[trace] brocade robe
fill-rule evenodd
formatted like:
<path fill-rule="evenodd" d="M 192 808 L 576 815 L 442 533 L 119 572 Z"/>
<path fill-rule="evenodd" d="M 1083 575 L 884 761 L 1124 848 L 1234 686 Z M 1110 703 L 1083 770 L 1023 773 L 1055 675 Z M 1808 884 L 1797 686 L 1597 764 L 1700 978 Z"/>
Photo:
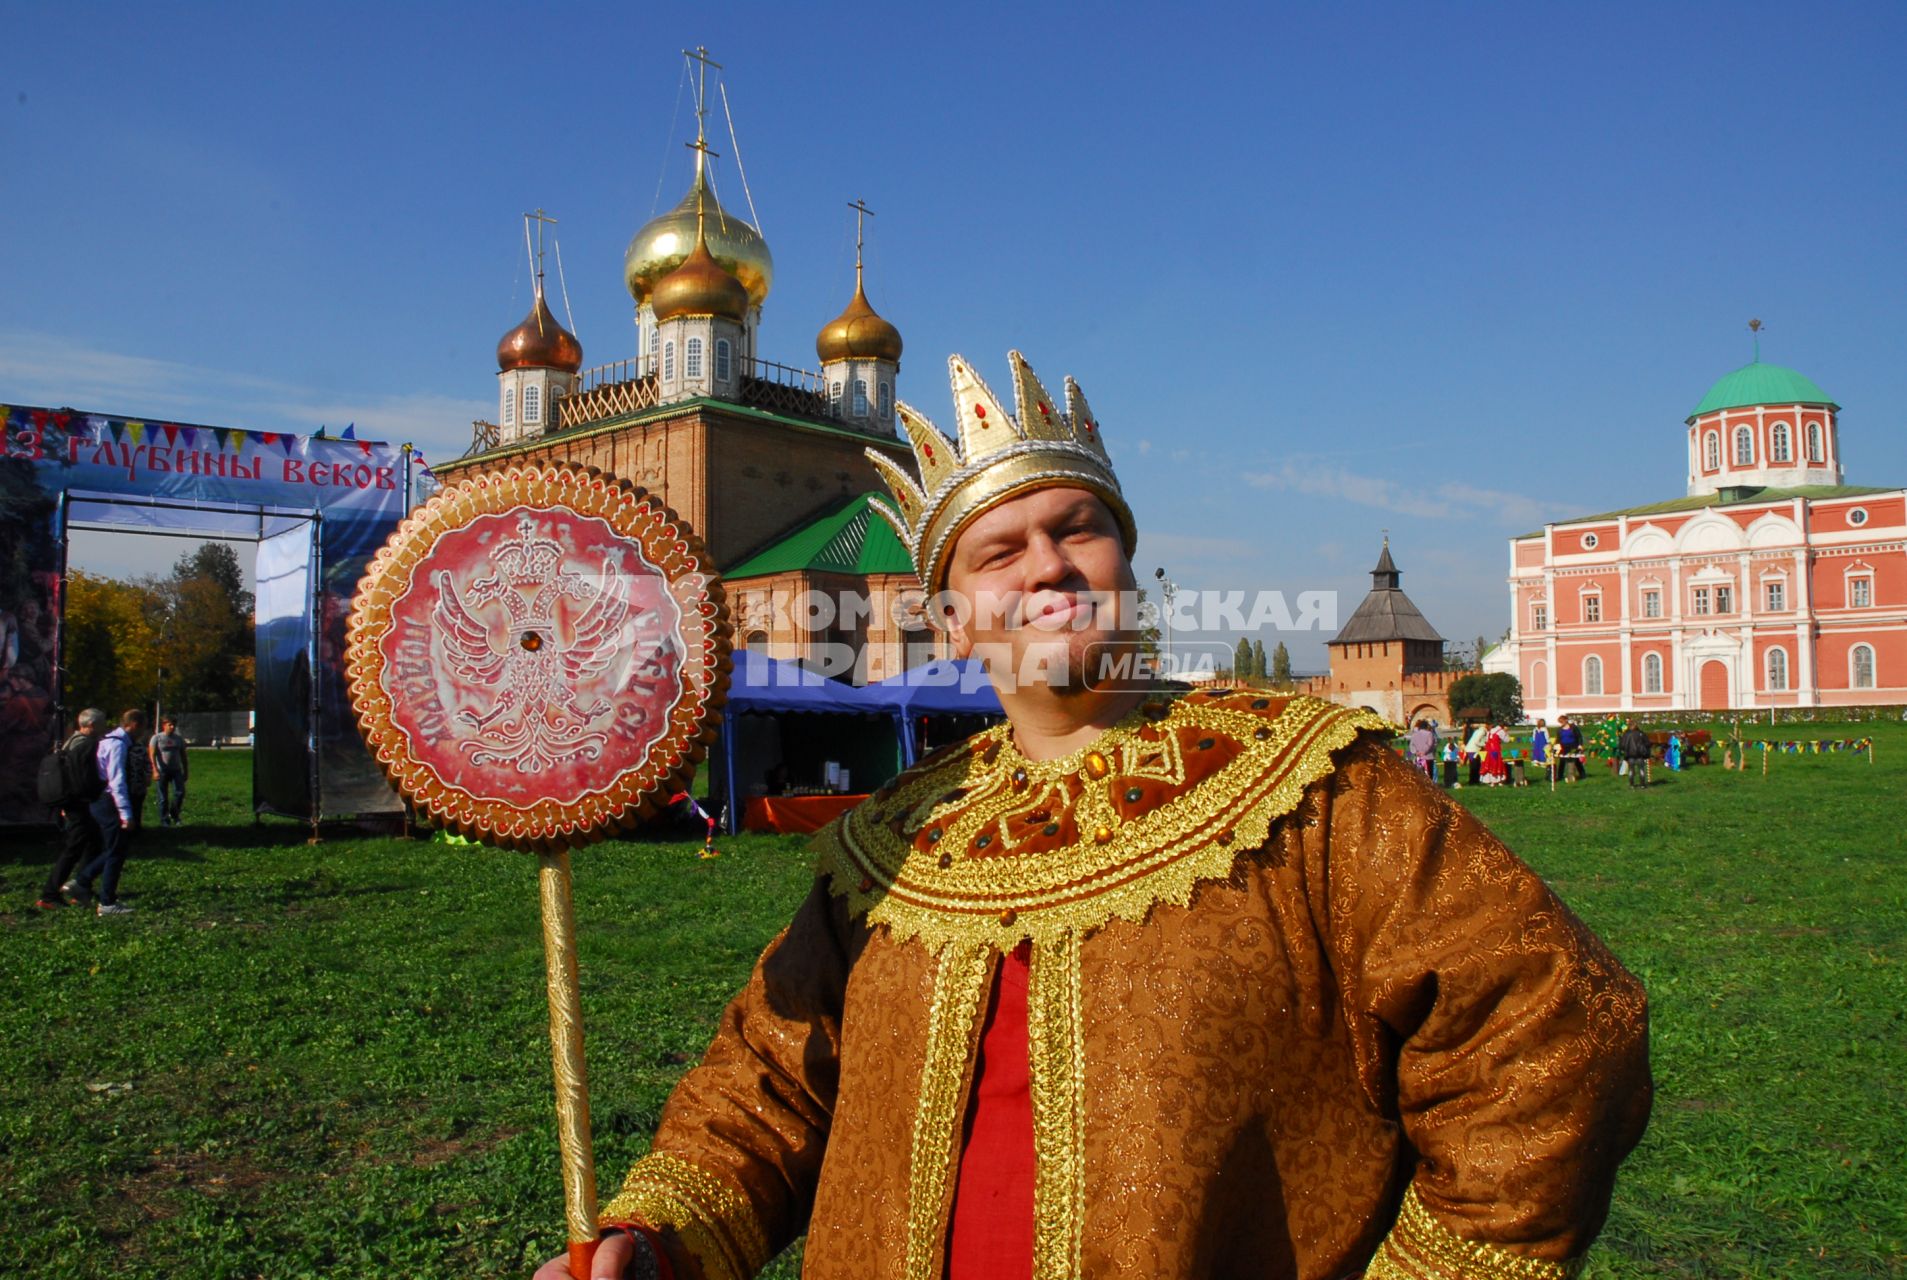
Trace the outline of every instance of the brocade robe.
<path fill-rule="evenodd" d="M 1035 1150 L 1033 1276 L 1058 1277 L 1565 1277 L 1604 1221 L 1617 1164 L 1639 1138 L 1650 1106 L 1645 997 L 1639 985 L 1521 861 L 1386 746 L 1378 718 L 1313 700 L 1216 692 L 1145 707 L 1064 760 L 1024 761 L 1002 725 L 920 763 L 818 837 L 818 883 L 726 1011 L 707 1055 L 675 1088 L 655 1139 L 601 1219 L 653 1229 L 678 1276 L 746 1277 L 805 1230 L 804 1275 L 819 1280 L 941 1277 L 980 1031 L 1001 958 L 1030 943 L 1024 1012 Z"/>

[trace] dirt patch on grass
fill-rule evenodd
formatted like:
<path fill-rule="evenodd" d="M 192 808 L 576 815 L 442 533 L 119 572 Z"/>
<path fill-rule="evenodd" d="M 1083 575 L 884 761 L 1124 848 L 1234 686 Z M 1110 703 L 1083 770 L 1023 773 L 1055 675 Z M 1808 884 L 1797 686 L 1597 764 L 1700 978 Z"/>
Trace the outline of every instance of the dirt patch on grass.
<path fill-rule="evenodd" d="M 414 1167 L 427 1168 L 453 1160 L 482 1155 L 518 1135 L 520 1130 L 504 1128 L 486 1136 L 465 1139 L 461 1138 L 433 1139 L 426 1142 L 410 1155 L 406 1162 Z"/>
<path fill-rule="evenodd" d="M 119 1185 L 122 1196 L 152 1220 L 168 1219 L 179 1213 L 178 1199 L 185 1194 L 217 1196 L 252 1193 L 289 1176 L 259 1167 L 243 1154 L 220 1155 L 181 1153 L 155 1155 L 145 1167 L 129 1176 Z"/>

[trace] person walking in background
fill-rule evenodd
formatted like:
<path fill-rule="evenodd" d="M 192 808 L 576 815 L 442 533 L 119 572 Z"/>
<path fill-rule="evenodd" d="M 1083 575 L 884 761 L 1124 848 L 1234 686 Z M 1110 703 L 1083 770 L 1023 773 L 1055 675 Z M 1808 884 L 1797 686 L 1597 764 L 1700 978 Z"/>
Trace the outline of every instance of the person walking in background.
<path fill-rule="evenodd" d="M 1442 754 L 1442 786 L 1447 789 L 1456 788 L 1458 784 L 1459 751 L 1455 739 L 1453 738 L 1445 741 Z"/>
<path fill-rule="evenodd" d="M 1682 741 L 1679 731 L 1671 731 L 1665 749 L 1664 756 L 1665 766 L 1672 771 L 1679 771 L 1681 767 L 1682 747 Z"/>
<path fill-rule="evenodd" d="M 129 738 L 126 762 L 127 781 L 131 810 L 131 825 L 129 829 L 135 835 L 143 829 L 143 809 L 153 779 L 149 753 L 149 737 L 142 739 L 135 733 Z"/>
<path fill-rule="evenodd" d="M 1531 761 L 1536 766 L 1547 770 L 1550 765 L 1548 752 L 1549 738 L 1544 719 L 1538 718 L 1531 738 Z"/>
<path fill-rule="evenodd" d="M 1563 781 L 1567 783 L 1586 776 L 1582 755 L 1583 751 L 1583 739 L 1580 729 L 1572 723 L 1567 715 L 1559 719 L 1557 744 L 1558 748 L 1558 765 Z M 1572 766 L 1575 772 L 1576 778 L 1569 777 Z"/>
<path fill-rule="evenodd" d="M 1426 720 L 1419 719 L 1409 737 L 1409 750 L 1413 764 L 1427 776 L 1434 776 L 1432 757 L 1435 745 L 1435 737 Z"/>
<path fill-rule="evenodd" d="M 101 738 L 98 745 L 98 767 L 104 783 L 103 793 L 93 802 L 92 813 L 102 835 L 102 849 L 78 876 L 76 885 L 82 894 L 91 892 L 94 880 L 99 880 L 96 914 L 103 916 L 129 914 L 132 909 L 117 901 L 117 887 L 124 862 L 130 850 L 133 814 L 127 762 L 135 740 L 144 723 L 143 713 L 135 709 L 122 714 L 120 726 Z"/>
<path fill-rule="evenodd" d="M 1649 786 L 1648 771 L 1652 752 L 1648 734 L 1637 725 L 1632 723 L 1626 726 L 1620 738 L 1620 748 L 1626 765 L 1631 788 Z"/>
<path fill-rule="evenodd" d="M 101 834 L 90 808 L 104 786 L 97 762 L 97 743 L 106 726 L 106 712 L 90 707 L 78 715 L 75 731 L 60 748 L 63 785 L 58 807 L 61 847 L 35 905 L 42 910 L 53 910 L 65 905 L 84 905 L 69 877 L 96 856 L 101 850 Z"/>
<path fill-rule="evenodd" d="M 168 718 L 161 721 L 161 730 L 148 740 L 148 761 L 159 788 L 162 826 L 178 826 L 189 773 L 187 743 L 178 732 L 175 720 Z"/>
<path fill-rule="evenodd" d="M 1484 745 L 1488 735 L 1489 724 L 1485 723 L 1476 726 L 1465 741 L 1464 748 L 1464 758 L 1468 766 L 1468 781 L 1472 787 L 1480 785 Z"/>

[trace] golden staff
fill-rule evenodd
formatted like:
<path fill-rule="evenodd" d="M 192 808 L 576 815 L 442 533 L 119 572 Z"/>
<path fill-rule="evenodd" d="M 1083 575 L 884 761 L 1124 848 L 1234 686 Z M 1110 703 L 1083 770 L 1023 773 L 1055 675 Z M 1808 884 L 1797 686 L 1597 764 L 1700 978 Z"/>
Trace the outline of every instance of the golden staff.
<path fill-rule="evenodd" d="M 546 960 L 546 975 L 555 1099 L 564 1190 L 570 1274 L 580 1280 L 587 1280 L 597 1241 L 597 1203 L 577 959 L 575 918 L 569 852 L 539 854 L 539 885 Z"/>

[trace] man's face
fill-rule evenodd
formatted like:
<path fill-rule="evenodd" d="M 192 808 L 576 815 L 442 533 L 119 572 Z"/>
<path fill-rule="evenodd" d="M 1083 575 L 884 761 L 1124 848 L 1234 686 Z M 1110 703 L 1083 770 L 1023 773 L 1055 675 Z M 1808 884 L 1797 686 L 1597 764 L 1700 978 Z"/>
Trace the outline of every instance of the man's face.
<path fill-rule="evenodd" d="M 956 655 L 970 657 L 978 647 L 993 659 L 996 680 L 1009 674 L 996 670 L 1001 656 L 1013 662 L 1012 675 L 1076 691 L 1086 687 L 1087 661 L 1132 638 L 1130 623 L 1119 615 L 1120 602 L 1137 588 L 1115 516 L 1097 496 L 1082 489 L 1050 487 L 1006 501 L 979 516 L 958 538 L 950 563 L 946 588 L 966 602 L 966 613 L 953 619 L 949 629 Z"/>
<path fill-rule="evenodd" d="M 162 731 L 168 735 L 173 733 L 176 727 L 175 722 L 171 720 L 166 720 L 162 722 Z"/>

